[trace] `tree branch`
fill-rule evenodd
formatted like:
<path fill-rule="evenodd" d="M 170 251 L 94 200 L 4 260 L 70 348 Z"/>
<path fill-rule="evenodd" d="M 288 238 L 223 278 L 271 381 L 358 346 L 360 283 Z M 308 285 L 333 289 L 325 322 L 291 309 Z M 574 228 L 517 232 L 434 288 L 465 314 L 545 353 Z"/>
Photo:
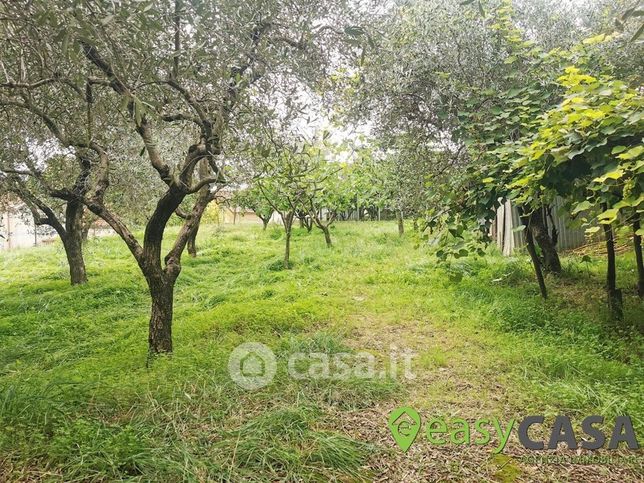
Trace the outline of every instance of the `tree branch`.
<path fill-rule="evenodd" d="M 66 147 L 74 145 L 64 134 L 57 124 L 46 113 L 35 106 L 30 102 L 26 101 L 22 102 L 10 99 L 0 99 L 0 105 L 19 107 L 27 110 L 40 117 L 55 137 Z"/>
<path fill-rule="evenodd" d="M 47 84 L 55 82 L 58 79 L 54 78 L 46 78 L 33 83 L 29 83 L 13 82 L 0 83 L 0 87 L 5 88 L 17 88 L 31 90 L 29 89 L 34 89 Z"/>
<path fill-rule="evenodd" d="M 191 212 L 182 226 L 179 233 L 176 238 L 172 248 L 165 257 L 164 261 L 166 265 L 166 272 L 178 273 L 176 269 L 179 267 L 181 256 L 189 239 L 190 235 L 196 224 L 200 222 L 202 216 L 208 204 L 215 198 L 216 192 L 205 191 L 201 193 L 194 206 Z"/>
<path fill-rule="evenodd" d="M 157 148 L 153 138 L 149 123 L 144 115 L 140 116 L 139 122 L 134 115 L 136 108 L 133 95 L 128 85 L 118 77 L 110 64 L 101 57 L 96 47 L 85 42 L 81 42 L 86 58 L 102 71 L 108 78 L 107 82 L 116 93 L 128 99 L 128 110 L 131 116 L 135 118 L 136 130 L 142 139 L 152 165 L 157 171 L 164 182 L 169 185 L 172 183 L 172 179 L 170 167 L 163 160 Z M 106 85 L 104 80 L 95 79 L 96 82 Z"/>
<path fill-rule="evenodd" d="M 93 200 L 89 200 L 83 199 L 82 202 L 96 215 L 101 218 L 110 225 L 110 226 L 124 241 L 140 267 L 143 261 L 143 249 L 134 235 L 128 228 L 116 215 L 112 213 L 100 202 Z"/>

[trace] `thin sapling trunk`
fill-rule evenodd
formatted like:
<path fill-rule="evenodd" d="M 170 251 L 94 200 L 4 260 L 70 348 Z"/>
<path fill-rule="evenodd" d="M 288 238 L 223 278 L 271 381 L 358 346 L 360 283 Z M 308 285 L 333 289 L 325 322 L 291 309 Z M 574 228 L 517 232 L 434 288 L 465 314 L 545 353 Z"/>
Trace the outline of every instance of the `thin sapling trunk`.
<path fill-rule="evenodd" d="M 295 215 L 295 211 L 290 211 L 286 212 L 279 212 L 282 219 L 285 231 L 285 248 L 283 261 L 283 265 L 284 269 L 290 269 L 290 246 L 292 230 L 292 227 Z"/>
<path fill-rule="evenodd" d="M 403 236 L 404 234 L 404 222 L 403 215 L 401 210 L 396 210 L 397 223 L 398 227 L 398 232 L 399 236 Z"/>
<path fill-rule="evenodd" d="M 621 290 L 617 289 L 616 282 L 616 259 L 615 252 L 614 235 L 612 227 L 610 224 L 603 224 L 607 253 L 607 265 L 606 286 L 608 302 L 608 306 L 612 317 L 618 321 L 623 319 L 623 307 L 622 294 Z"/>
<path fill-rule="evenodd" d="M 527 250 L 531 259 L 539 287 L 542 298 L 547 300 L 547 290 L 542 270 L 541 262 L 536 251 L 532 230 L 530 224 L 530 217 L 523 215 L 523 210 L 519 208 L 520 217 L 525 227 L 524 232 Z"/>
<path fill-rule="evenodd" d="M 542 209 L 536 209 L 530 215 L 530 226 L 533 236 L 540 248 L 543 256 L 543 268 L 548 272 L 556 274 L 560 274 L 562 270 L 561 263 L 556 248 L 550 235 L 544 218 Z"/>
<path fill-rule="evenodd" d="M 639 298 L 644 298 L 644 264 L 642 250 L 641 236 L 637 234 L 637 233 L 640 228 L 640 222 L 638 218 L 633 224 L 633 244 L 635 253 L 638 276 L 637 289 L 638 294 Z"/>

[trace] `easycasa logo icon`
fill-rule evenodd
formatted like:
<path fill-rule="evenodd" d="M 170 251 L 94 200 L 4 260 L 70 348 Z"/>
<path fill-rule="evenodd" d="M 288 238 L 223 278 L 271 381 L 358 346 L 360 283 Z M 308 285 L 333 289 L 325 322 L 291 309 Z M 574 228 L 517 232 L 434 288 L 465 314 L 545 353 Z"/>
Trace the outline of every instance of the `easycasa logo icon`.
<path fill-rule="evenodd" d="M 564 443 L 571 449 L 581 448 L 591 450 L 601 449 L 608 442 L 608 449 L 617 449 L 620 443 L 624 443 L 632 451 L 640 448 L 630 416 L 617 416 L 612 423 L 612 430 L 607 434 L 598 427 L 606 422 L 603 416 L 596 415 L 588 416 L 581 421 L 581 430 L 585 436 L 580 440 L 573 429 L 571 417 L 563 415 L 556 416 L 546 428 L 549 435 L 545 440 L 537 439 L 533 435 L 538 426 L 544 426 L 546 419 L 543 415 L 526 416 L 520 421 L 512 419 L 505 423 L 494 417 L 478 418 L 473 423 L 459 417 L 449 421 L 438 417 L 431 418 L 424 423 L 426 440 L 433 445 L 489 445 L 494 435 L 497 442 L 493 449 L 494 454 L 503 451 L 513 431 L 516 431 L 519 442 L 527 449 L 533 450 L 556 449 L 560 443 Z M 404 452 L 408 450 L 421 432 L 421 418 L 418 412 L 410 407 L 400 407 L 390 413 L 388 424 L 395 442 Z"/>

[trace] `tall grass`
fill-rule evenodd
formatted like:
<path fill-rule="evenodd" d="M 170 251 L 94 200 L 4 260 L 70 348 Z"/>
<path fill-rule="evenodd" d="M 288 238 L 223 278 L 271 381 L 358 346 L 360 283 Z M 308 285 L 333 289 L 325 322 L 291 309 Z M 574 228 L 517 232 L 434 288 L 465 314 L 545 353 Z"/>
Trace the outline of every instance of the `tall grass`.
<path fill-rule="evenodd" d="M 204 227 L 199 238 L 200 256 L 186 259 L 177 285 L 174 322 L 175 354 L 145 368 L 149 301 L 146 286 L 127 250 L 117 238 L 92 239 L 87 248 L 88 286 L 69 287 L 62 248 L 55 246 L 0 254 L 0 425 L 0 479 L 90 481 L 125 479 L 131 481 L 237 480 L 274 481 L 370 479 L 363 466 L 368 456 L 382 450 L 377 444 L 355 440 L 334 427 L 333 417 L 346 411 L 361 411 L 384 400 L 405 398 L 405 389 L 395 380 L 293 380 L 286 372 L 287 355 L 296 351 L 335 352 L 349 350 L 355 320 L 368 320 L 376 339 L 383 327 L 414 323 L 454 340 L 474 341 L 481 360 L 507 375 L 507 390 L 518 409 L 557 412 L 615 414 L 627 412 L 642 426 L 642 336 L 635 326 L 644 319 L 644 310 L 628 290 L 626 321 L 623 327 L 611 326 L 602 305 L 602 260 L 581 264 L 575 258 L 566 259 L 566 276 L 551 281 L 552 298 L 541 302 L 526 261 L 490 255 L 460 262 L 447 271 L 436 266 L 430 253 L 397 236 L 394 223 L 340 223 L 333 231 L 335 246 L 328 250 L 320 233 L 298 230 L 293 240 L 293 270 L 281 270 L 282 232 L 253 226 Z M 278 370 L 274 383 L 250 393 L 234 385 L 227 372 L 227 359 L 234 346 L 247 341 L 263 342 L 277 352 Z M 459 355 L 447 347 L 420 359 L 416 372 L 447 367 Z M 635 282 L 630 256 L 619 259 L 621 285 L 628 288 Z M 485 372 L 474 366 L 466 377 L 484 382 Z"/>

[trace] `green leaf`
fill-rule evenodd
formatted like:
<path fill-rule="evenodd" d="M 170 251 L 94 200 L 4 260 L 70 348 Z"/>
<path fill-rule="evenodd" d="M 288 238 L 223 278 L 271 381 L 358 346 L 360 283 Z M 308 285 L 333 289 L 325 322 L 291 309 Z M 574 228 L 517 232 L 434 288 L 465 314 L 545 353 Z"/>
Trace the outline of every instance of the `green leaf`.
<path fill-rule="evenodd" d="M 605 34 L 602 34 L 589 38 L 584 39 L 582 42 L 584 45 L 594 45 L 602 42 L 606 39 L 606 35 Z"/>
<path fill-rule="evenodd" d="M 365 30 L 362 27 L 358 26 L 349 26 L 345 27 L 344 32 L 348 35 L 353 37 L 357 37 L 365 34 Z"/>
<path fill-rule="evenodd" d="M 578 203 L 573 210 L 572 213 L 574 215 L 580 212 L 588 209 L 592 207 L 592 203 L 590 201 L 586 200 L 585 201 Z"/>
<path fill-rule="evenodd" d="M 510 98 L 516 97 L 519 94 L 525 89 L 522 88 L 518 88 L 512 89 L 509 92 L 508 90 L 507 96 Z"/>
<path fill-rule="evenodd" d="M 583 147 L 582 148 L 574 149 L 568 151 L 567 156 L 570 160 L 571 159 L 578 155 L 583 153 L 585 150 Z"/>
<path fill-rule="evenodd" d="M 139 126 L 141 125 L 144 113 L 144 107 L 142 103 L 137 97 L 133 97 L 134 105 L 134 114 L 136 125 Z"/>
<path fill-rule="evenodd" d="M 623 170 L 618 168 L 618 169 L 611 171 L 607 173 L 602 176 L 595 178 L 593 181 L 602 183 L 608 179 L 617 179 L 621 178 L 624 174 Z"/>
<path fill-rule="evenodd" d="M 617 156 L 619 158 L 625 160 L 635 159 L 636 158 L 644 152 L 644 146 L 639 145 L 634 147 L 623 153 Z"/>
<path fill-rule="evenodd" d="M 598 216 L 599 223 L 604 224 L 610 224 L 616 220 L 619 212 L 619 210 L 614 208 L 612 208 L 605 211 L 599 215 Z"/>
<path fill-rule="evenodd" d="M 530 183 L 530 179 L 529 177 L 525 177 L 515 181 L 516 182 L 512 183 L 512 186 L 517 187 L 522 187 L 528 185 L 529 181 Z"/>
<path fill-rule="evenodd" d="M 454 254 L 455 259 L 456 258 L 459 258 L 466 257 L 469 255 L 469 251 L 467 249 L 463 248 Z"/>

